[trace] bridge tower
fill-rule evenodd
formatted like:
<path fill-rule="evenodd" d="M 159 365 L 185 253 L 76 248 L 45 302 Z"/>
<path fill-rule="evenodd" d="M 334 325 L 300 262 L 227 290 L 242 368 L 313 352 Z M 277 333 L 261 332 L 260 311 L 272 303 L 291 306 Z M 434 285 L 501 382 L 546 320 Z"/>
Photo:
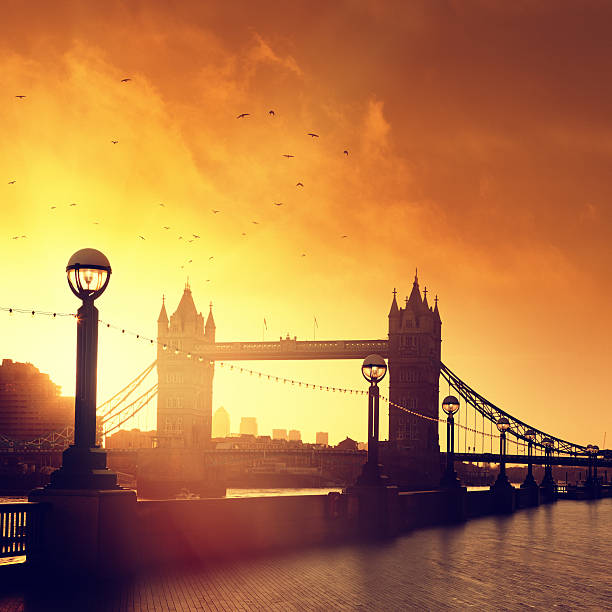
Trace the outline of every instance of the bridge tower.
<path fill-rule="evenodd" d="M 198 345 L 215 342 L 215 325 L 212 313 L 212 302 L 205 325 L 203 315 L 197 312 L 188 281 L 182 297 L 176 310 L 168 320 L 164 298 L 158 321 L 158 340 L 157 363 L 158 380 L 157 421 L 158 445 L 162 447 L 181 447 L 186 448 L 202 446 L 211 438 L 212 404 L 212 396 L 214 365 L 207 361 L 201 362 L 196 358 L 186 356 Z"/>
<path fill-rule="evenodd" d="M 389 352 L 390 400 L 412 411 L 433 418 L 438 418 L 439 385 L 441 350 L 441 322 L 436 298 L 435 308 L 428 305 L 426 288 L 423 298 L 419 288 L 418 277 L 416 273 L 412 290 L 402 309 L 398 305 L 395 291 L 389 314 Z M 439 482 L 440 454 L 437 423 L 389 406 L 389 450 L 401 458 L 404 476 L 393 475 L 394 479 L 408 481 L 416 486 L 437 486 Z"/>

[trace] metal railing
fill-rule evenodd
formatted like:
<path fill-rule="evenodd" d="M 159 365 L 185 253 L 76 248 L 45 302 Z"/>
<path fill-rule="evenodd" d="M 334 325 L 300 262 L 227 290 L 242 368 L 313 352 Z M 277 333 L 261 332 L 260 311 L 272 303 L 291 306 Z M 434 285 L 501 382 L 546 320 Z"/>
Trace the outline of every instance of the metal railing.
<path fill-rule="evenodd" d="M 23 556 L 35 552 L 40 548 L 42 540 L 42 524 L 43 508 L 41 504 L 29 502 L 21 502 L 17 503 L 0 503 L 0 558 Z"/>

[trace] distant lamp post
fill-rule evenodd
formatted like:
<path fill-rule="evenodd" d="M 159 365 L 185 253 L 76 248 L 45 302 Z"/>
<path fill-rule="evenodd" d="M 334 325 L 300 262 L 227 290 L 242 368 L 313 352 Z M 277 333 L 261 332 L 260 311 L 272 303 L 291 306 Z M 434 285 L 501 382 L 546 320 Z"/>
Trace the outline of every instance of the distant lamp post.
<path fill-rule="evenodd" d="M 547 489 L 554 490 L 555 484 L 552 473 L 552 451 L 554 444 L 553 440 L 548 437 L 542 440 L 542 443 L 545 448 L 545 472 L 544 477 L 541 483 L 541 487 Z"/>
<path fill-rule="evenodd" d="M 379 392 L 378 383 L 385 377 L 387 370 L 387 365 L 384 359 L 380 355 L 372 354 L 365 358 L 361 367 L 362 373 L 364 377 L 370 384 L 368 396 L 368 456 L 361 475 L 356 483 L 359 485 L 379 485 L 385 483 L 380 474 L 378 445 L 379 439 Z"/>
<path fill-rule="evenodd" d="M 96 445 L 97 350 L 98 344 L 98 311 L 93 302 L 104 292 L 110 280 L 111 266 L 105 255 L 98 250 L 87 248 L 76 252 L 69 260 L 66 270 L 70 289 L 83 302 L 77 313 L 77 352 L 74 444 L 64 451 L 61 468 L 52 474 L 49 489 L 95 489 L 102 490 L 118 488 L 116 475 L 106 468 L 106 452 Z"/>
<path fill-rule="evenodd" d="M 592 445 L 593 467 L 593 479 L 595 486 L 598 486 L 597 465 L 597 459 L 600 448 L 596 445 Z"/>
<path fill-rule="evenodd" d="M 442 409 L 447 415 L 447 449 L 446 453 L 447 461 L 446 470 L 441 481 L 441 486 L 447 488 L 460 486 L 460 482 L 454 469 L 454 414 L 458 411 L 460 406 L 459 401 L 455 396 L 447 396 L 442 403 Z"/>
<path fill-rule="evenodd" d="M 588 444 L 585 449 L 587 454 L 588 474 L 587 479 L 585 483 L 588 487 L 592 484 L 592 480 L 593 476 L 592 471 L 592 457 L 593 459 L 592 450 L 592 445 Z"/>
<path fill-rule="evenodd" d="M 526 488 L 537 487 L 537 484 L 533 476 L 532 464 L 533 446 L 533 442 L 536 437 L 536 433 L 533 429 L 529 429 L 524 433 L 524 437 L 528 440 L 528 470 L 527 475 L 523 483 L 521 484 L 521 488 Z"/>
<path fill-rule="evenodd" d="M 497 428 L 500 433 L 500 463 L 499 474 L 493 486 L 495 489 L 512 487 L 511 486 L 506 474 L 505 464 L 506 446 L 506 433 L 510 427 L 509 420 L 505 417 L 500 417 L 496 424 Z"/>

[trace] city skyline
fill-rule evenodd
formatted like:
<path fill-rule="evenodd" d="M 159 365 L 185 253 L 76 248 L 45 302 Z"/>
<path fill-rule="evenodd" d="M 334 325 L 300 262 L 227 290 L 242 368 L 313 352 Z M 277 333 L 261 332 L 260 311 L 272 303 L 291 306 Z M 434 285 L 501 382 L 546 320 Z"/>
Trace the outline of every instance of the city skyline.
<path fill-rule="evenodd" d="M 101 319 L 153 338 L 162 294 L 175 305 L 188 275 L 200 311 L 213 301 L 219 341 L 274 339 L 287 334 L 307 339 L 385 338 L 392 289 L 408 296 L 415 267 L 431 294 L 440 296 L 444 362 L 500 407 L 567 440 L 603 445 L 603 434 L 612 435 L 610 416 L 600 410 L 609 366 L 607 319 L 612 299 L 608 279 L 610 215 L 607 146 L 610 56 L 604 52 L 603 9 L 592 4 L 530 7 L 400 5 L 384 11 L 372 5 L 319 6 L 316 22 L 306 4 L 296 3 L 286 12 L 245 8 L 231 15 L 222 6 L 207 9 L 185 2 L 169 21 L 166 5 L 153 2 L 145 15 L 116 3 L 100 8 L 65 2 L 50 7 L 36 2 L 37 13 L 8 9 L 0 28 L 6 93 L 0 100 L 0 125 L 10 146 L 1 150 L 3 225 L 0 253 L 4 260 L 2 306 L 74 312 L 77 306 L 63 273 L 70 253 L 88 245 L 103 250 L 109 258 L 114 272 L 99 305 Z M 289 409 L 291 424 L 303 432 L 324 427 L 331 435 L 365 439 L 365 405 L 359 399 L 292 391 L 216 371 L 214 405 L 257 405 L 259 422 L 279 423 Z M 74 320 L 0 313 L 4 358 L 35 363 L 70 395 L 74 393 Z M 155 358 L 149 346 L 115 330 L 100 329 L 99 402 L 107 398 Z M 363 384 L 357 363 L 261 363 L 265 372 L 318 383 L 358 388 Z M 317 27 L 318 47 L 314 53 L 309 28 Z M 586 28 L 575 29 L 577 13 Z"/>

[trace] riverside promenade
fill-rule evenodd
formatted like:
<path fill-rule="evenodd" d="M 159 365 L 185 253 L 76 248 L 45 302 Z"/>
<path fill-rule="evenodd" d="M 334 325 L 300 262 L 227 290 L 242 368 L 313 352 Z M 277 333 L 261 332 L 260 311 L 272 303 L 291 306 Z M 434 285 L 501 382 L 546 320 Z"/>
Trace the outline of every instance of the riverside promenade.
<path fill-rule="evenodd" d="M 343 544 L 194 567 L 176 566 L 132 577 L 121 582 L 75 583 L 65 589 L 49 584 L 3 580 L 0 590 L 1 612 L 85 611 L 298 610 L 491 610 L 603 610 L 612 608 L 612 586 L 609 580 L 612 555 L 610 528 L 612 521 L 612 498 L 578 502 L 565 500 L 504 515 L 482 517 L 460 524 L 419 529 L 391 540 L 369 544 Z"/>

